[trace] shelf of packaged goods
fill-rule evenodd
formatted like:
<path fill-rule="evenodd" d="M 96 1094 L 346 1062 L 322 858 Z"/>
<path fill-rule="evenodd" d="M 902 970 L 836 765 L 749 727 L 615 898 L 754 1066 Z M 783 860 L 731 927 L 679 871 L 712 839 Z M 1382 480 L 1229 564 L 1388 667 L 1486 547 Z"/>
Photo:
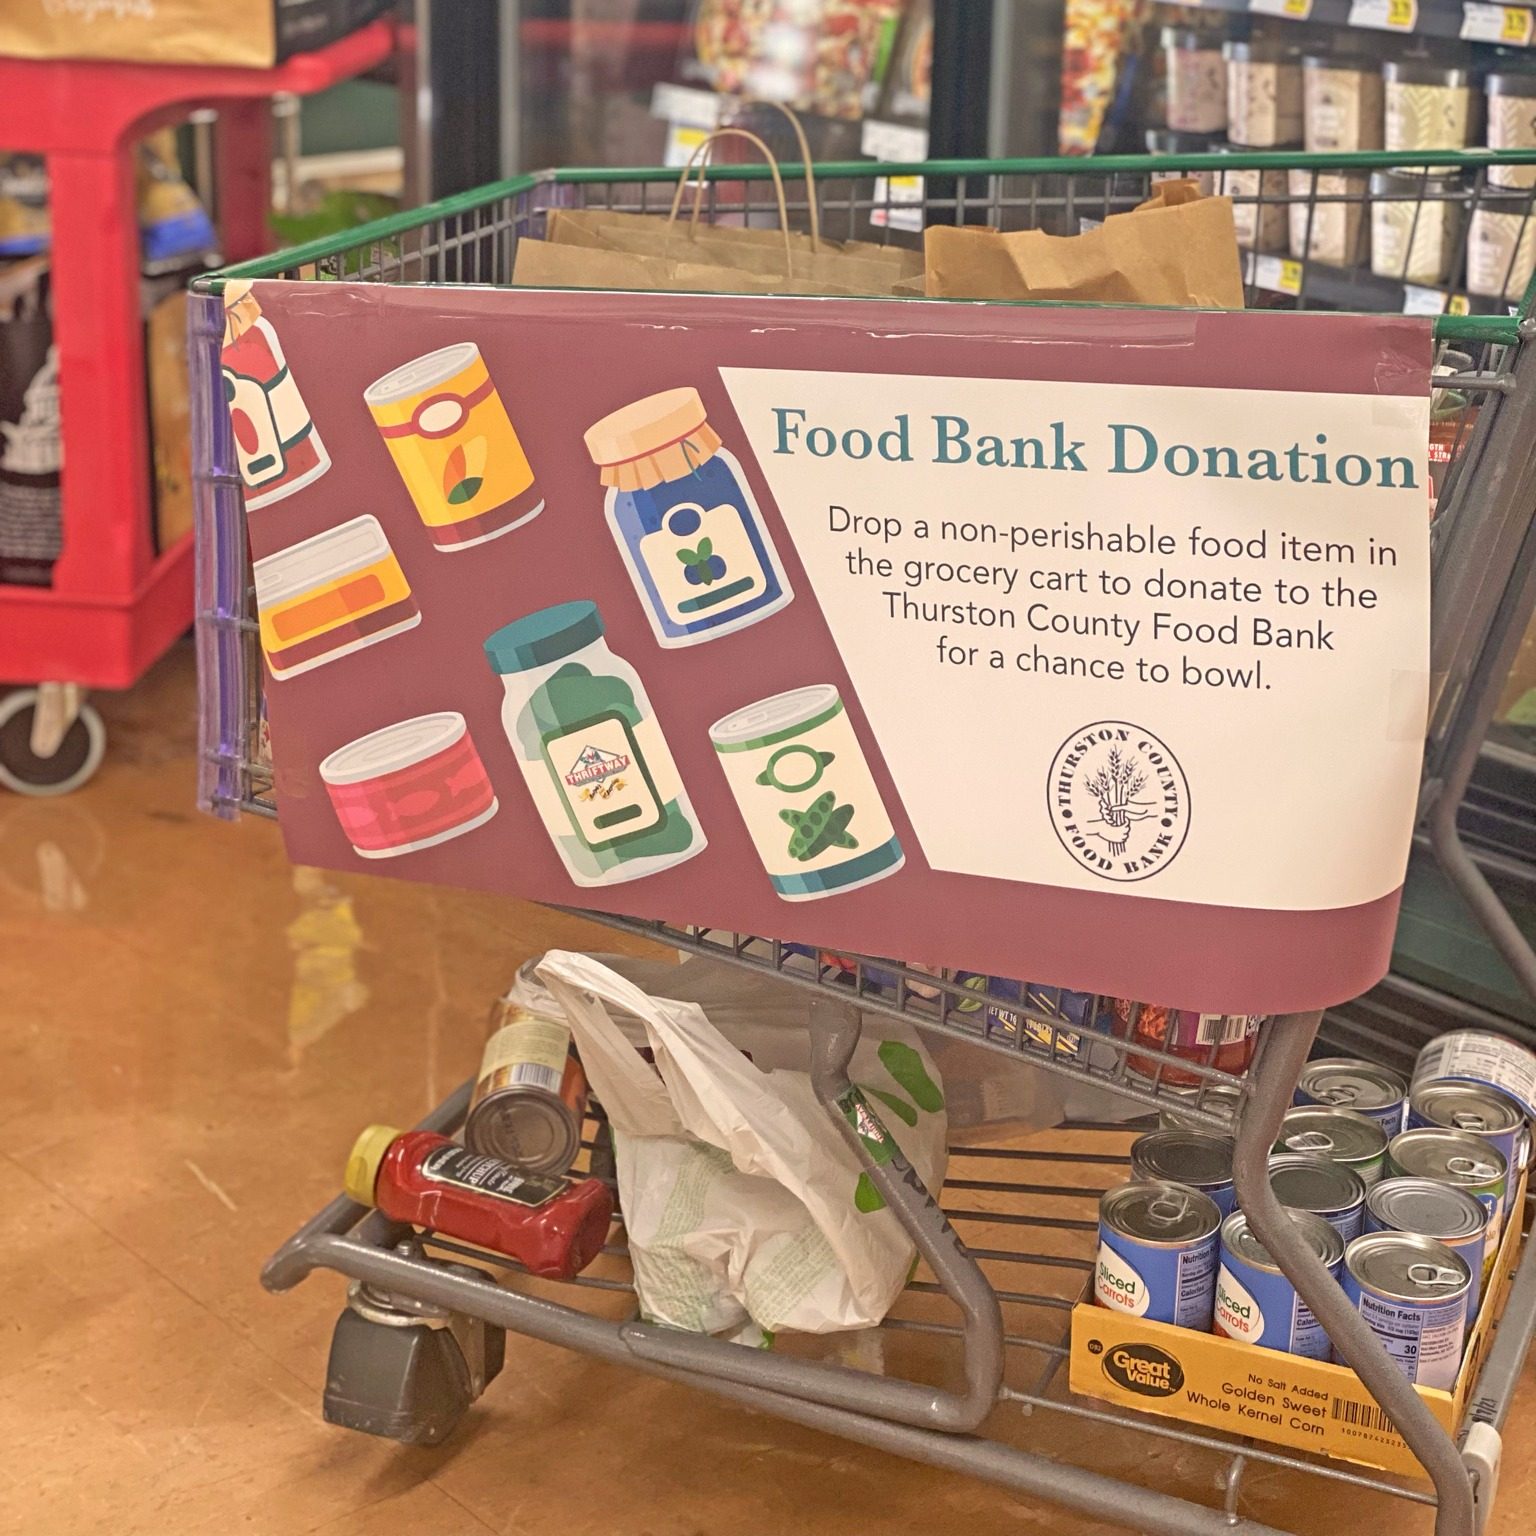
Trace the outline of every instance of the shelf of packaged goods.
<path fill-rule="evenodd" d="M 193 621 L 193 552 L 190 537 L 161 552 L 154 548 L 149 431 L 144 382 L 143 287 L 131 148 L 145 133 L 205 106 L 219 109 L 217 154 L 221 246 L 228 259 L 254 256 L 269 248 L 270 97 L 280 93 L 309 94 L 378 66 L 395 47 L 393 23 L 382 19 L 314 53 L 296 56 L 271 69 L 116 64 L 102 61 L 0 59 L 0 145 L 47 157 L 52 238 L 49 260 L 54 331 L 64 395 L 62 505 L 63 548 L 47 587 L 0 586 L 0 682 L 66 681 L 104 689 L 130 686 Z"/>
<path fill-rule="evenodd" d="M 1384 278 L 1363 267 L 1341 267 L 1279 255 L 1245 252 L 1244 257 L 1244 282 L 1254 290 L 1306 300 L 1306 307 L 1379 313 L 1475 315 L 1501 315 L 1513 312 L 1507 302 Z"/>
<path fill-rule="evenodd" d="M 1190 0 L 1196 8 L 1364 30 L 1520 47 L 1536 47 L 1536 9 L 1525 5 L 1504 5 L 1482 0 Z"/>

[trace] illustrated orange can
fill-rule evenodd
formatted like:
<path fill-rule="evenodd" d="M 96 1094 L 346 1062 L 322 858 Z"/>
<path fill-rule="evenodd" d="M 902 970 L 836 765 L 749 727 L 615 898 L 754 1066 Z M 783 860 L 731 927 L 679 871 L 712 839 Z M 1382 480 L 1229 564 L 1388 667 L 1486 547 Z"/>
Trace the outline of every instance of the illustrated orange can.
<path fill-rule="evenodd" d="M 531 466 L 475 342 L 461 342 L 421 356 L 390 371 L 366 389 L 363 397 L 384 439 L 400 475 L 437 549 L 447 551 L 466 549 L 495 539 L 537 516 L 544 506 Z"/>

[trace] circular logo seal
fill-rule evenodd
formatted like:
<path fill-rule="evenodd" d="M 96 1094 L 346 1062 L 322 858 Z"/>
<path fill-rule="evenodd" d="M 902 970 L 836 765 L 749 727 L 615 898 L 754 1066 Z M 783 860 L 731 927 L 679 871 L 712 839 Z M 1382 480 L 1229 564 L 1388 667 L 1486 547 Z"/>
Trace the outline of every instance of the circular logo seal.
<path fill-rule="evenodd" d="M 1047 804 L 1055 833 L 1074 862 L 1104 879 L 1119 882 L 1141 881 L 1164 869 L 1180 852 L 1189 826 L 1189 791 L 1183 770 L 1166 743 L 1144 728 L 1122 721 L 1100 721 L 1075 731 L 1054 755 L 1047 785 Z"/>

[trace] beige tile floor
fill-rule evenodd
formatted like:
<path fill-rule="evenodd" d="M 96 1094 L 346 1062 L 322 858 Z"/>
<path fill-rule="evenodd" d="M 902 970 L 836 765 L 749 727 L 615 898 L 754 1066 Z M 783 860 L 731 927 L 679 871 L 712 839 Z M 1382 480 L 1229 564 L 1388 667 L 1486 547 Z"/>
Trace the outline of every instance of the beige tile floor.
<path fill-rule="evenodd" d="M 995 1536 L 1016 1532 L 1087 1533 L 1113 1529 L 975 1482 L 819 1437 L 691 1392 L 525 1341 L 509 1340 L 507 1369 L 446 1447 L 413 1451 L 327 1427 L 318 1413 L 328 1336 L 343 1287 L 321 1275 L 282 1298 L 265 1295 L 255 1277 L 267 1252 L 335 1191 L 341 1157 L 361 1123 L 414 1120 L 473 1068 L 488 1004 L 522 958 L 551 945 L 615 948 L 614 935 L 524 904 L 381 880 L 332 877 L 289 867 L 270 824 L 221 825 L 194 811 L 193 676 L 185 648 L 130 694 L 99 699 L 111 733 L 107 765 L 91 787 L 61 803 L 0 796 L 0 1170 L 0 1536 L 476 1536 L 547 1530 L 569 1536 L 699 1536 L 705 1532 Z M 1245 1513 L 1301 1532 L 1404 1536 L 1431 1529 L 1424 1510 L 1261 1466 L 1248 1477 Z M 1203 1452 L 1051 1416 L 1057 1423 L 1013 1421 L 1009 1437 L 1200 1497 L 1208 1491 L 1216 1463 Z M 1527 1531 L 1536 1516 L 1536 1392 L 1529 1378 L 1514 1413 L 1495 1536 Z"/>

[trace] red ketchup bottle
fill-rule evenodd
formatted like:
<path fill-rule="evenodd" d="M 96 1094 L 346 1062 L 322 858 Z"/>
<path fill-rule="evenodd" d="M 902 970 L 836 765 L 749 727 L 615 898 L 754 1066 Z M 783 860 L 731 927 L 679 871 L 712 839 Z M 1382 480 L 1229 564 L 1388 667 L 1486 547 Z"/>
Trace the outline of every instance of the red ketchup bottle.
<path fill-rule="evenodd" d="M 375 1125 L 361 1133 L 348 1158 L 344 1182 L 347 1193 L 358 1202 L 376 1207 L 390 1217 L 508 1256 L 537 1277 L 568 1280 L 585 1268 L 602 1249 L 614 1214 L 612 1195 L 600 1180 L 528 1175 L 497 1159 L 474 1153 L 440 1134 Z"/>

